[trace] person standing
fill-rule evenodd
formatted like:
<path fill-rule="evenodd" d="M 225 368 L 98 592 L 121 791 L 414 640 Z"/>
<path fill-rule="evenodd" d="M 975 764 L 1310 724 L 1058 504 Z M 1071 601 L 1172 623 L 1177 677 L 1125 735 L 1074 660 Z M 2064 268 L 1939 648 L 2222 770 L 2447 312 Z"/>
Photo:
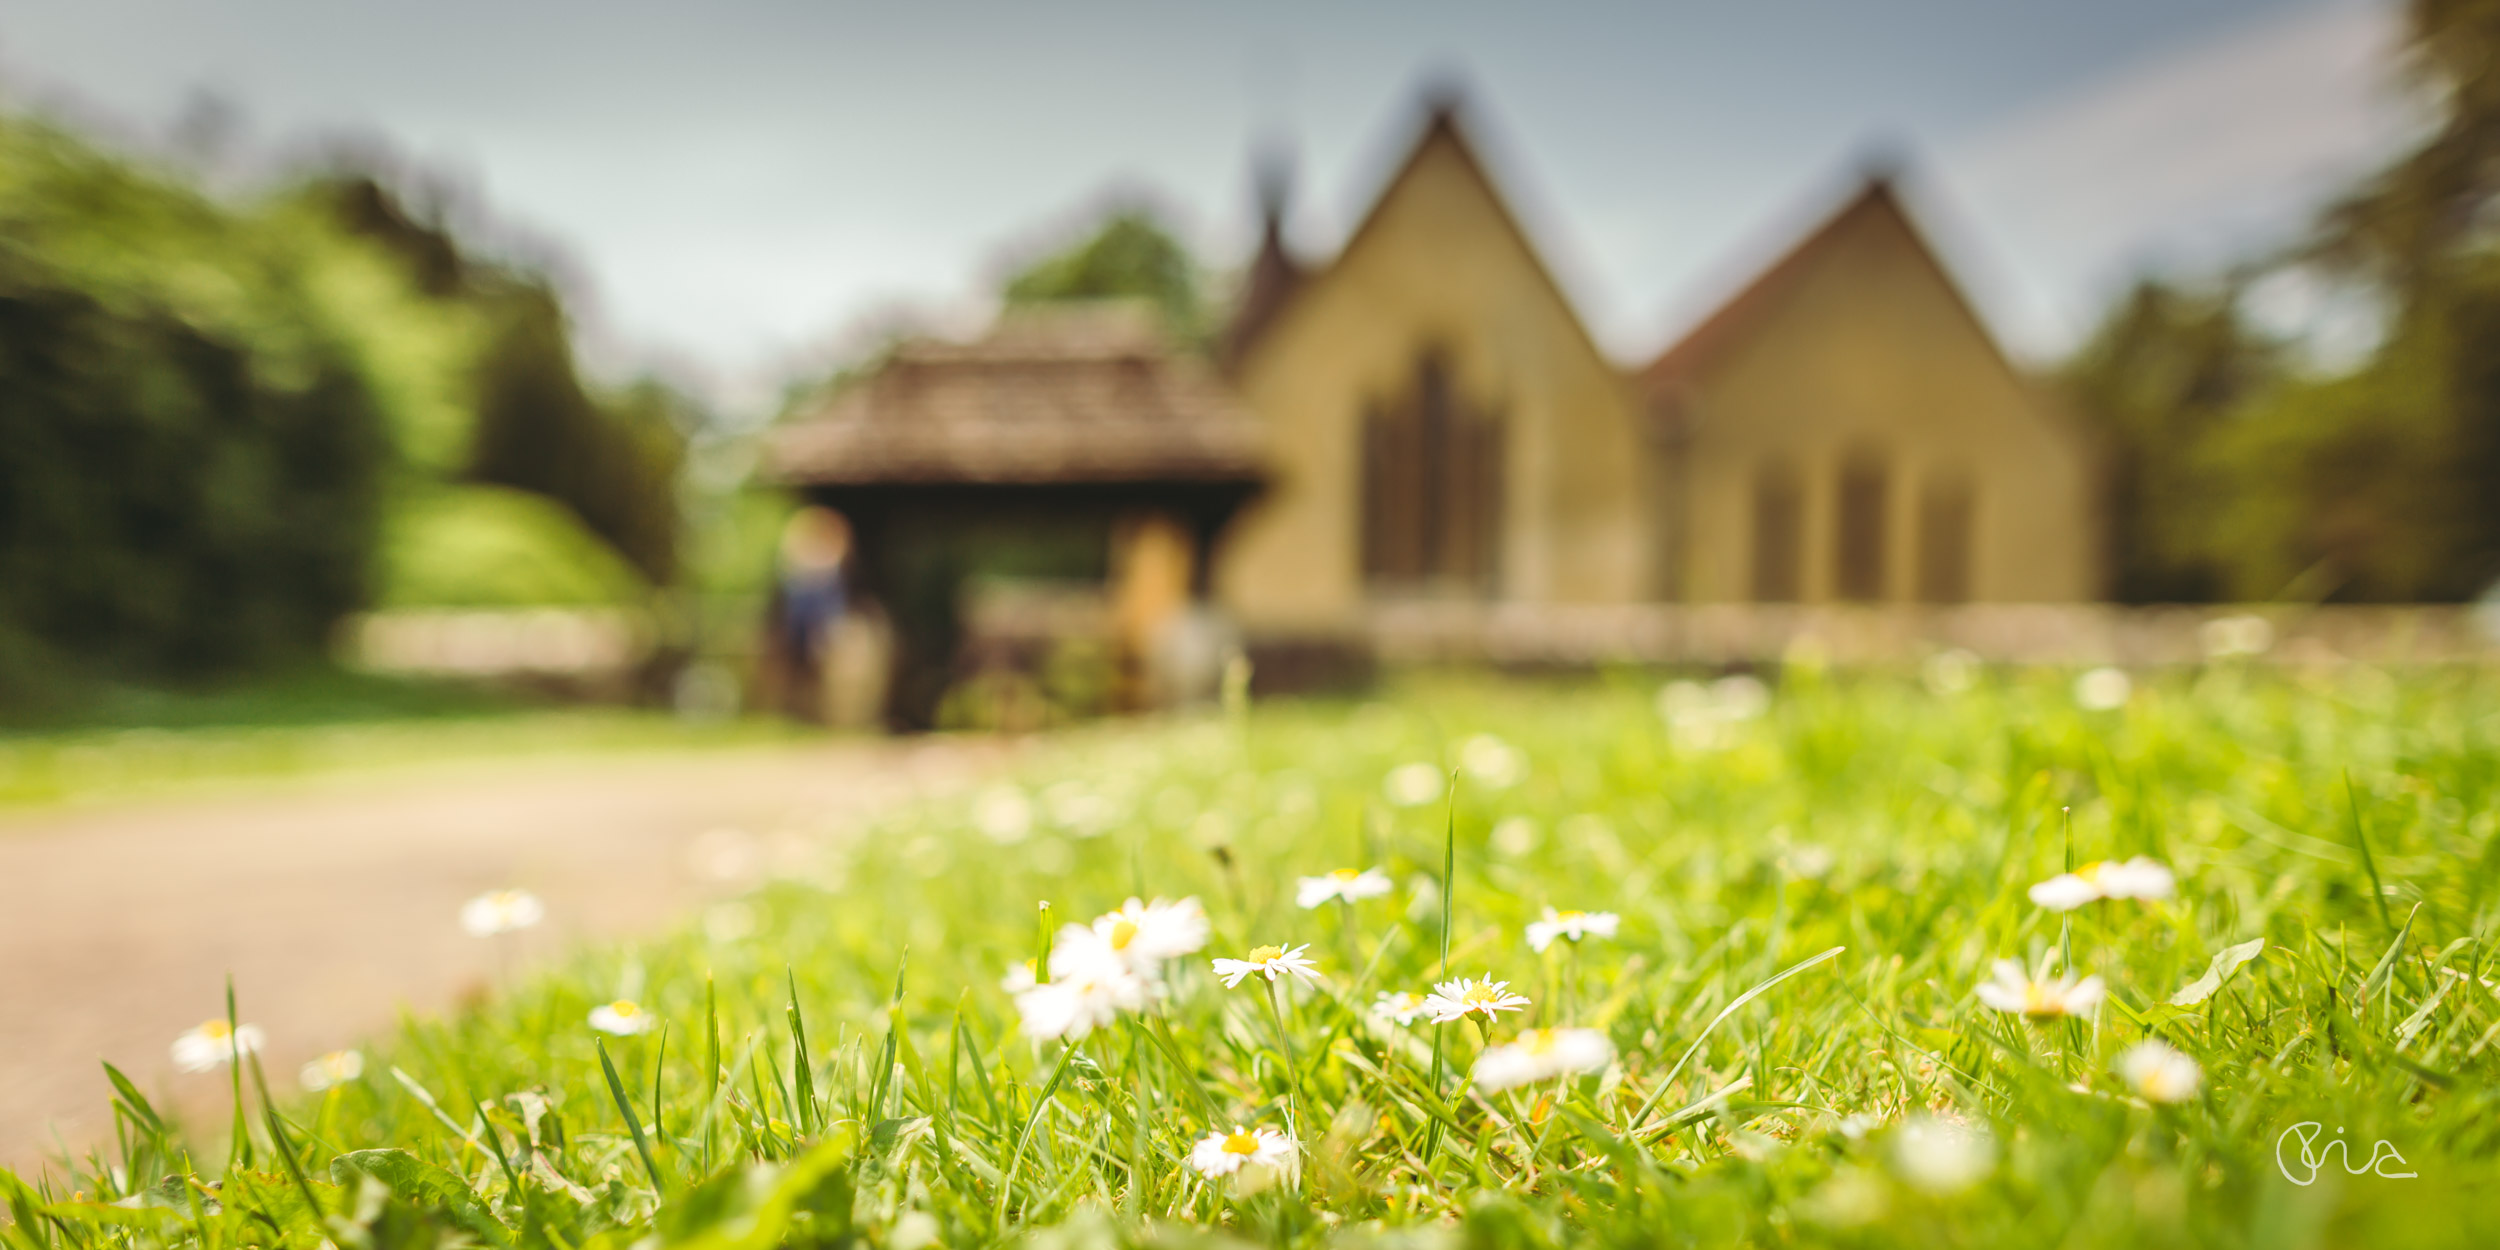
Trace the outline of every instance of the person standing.
<path fill-rule="evenodd" d="M 853 541 L 850 526 L 840 514 L 822 506 L 807 506 L 794 513 L 784 527 L 778 549 L 777 574 L 768 611 L 770 624 L 767 652 L 772 703 L 792 718 L 821 723 L 825 718 L 825 659 L 834 631 L 846 608 L 845 573 Z"/>

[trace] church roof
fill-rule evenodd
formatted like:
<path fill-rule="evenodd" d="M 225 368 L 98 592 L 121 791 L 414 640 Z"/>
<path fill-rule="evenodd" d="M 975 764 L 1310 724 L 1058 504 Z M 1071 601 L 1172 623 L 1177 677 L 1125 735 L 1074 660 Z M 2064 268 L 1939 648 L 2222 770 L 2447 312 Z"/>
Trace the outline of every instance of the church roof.
<path fill-rule="evenodd" d="M 1641 381 L 1653 388 L 1695 378 L 1750 338 L 1767 317 L 1804 283 L 1825 257 L 1862 229 L 1889 226 L 1911 244 L 1952 294 L 1974 329 L 1994 352 L 1996 343 L 1903 205 L 1889 177 L 1879 174 L 1869 177 L 1860 189 L 1846 202 L 1718 308 L 1640 371 Z"/>
<path fill-rule="evenodd" d="M 1229 375 L 1237 370 L 1243 356 L 1289 302 L 1306 277 L 1305 267 L 1293 256 L 1283 240 L 1283 219 L 1287 206 L 1289 182 L 1280 160 L 1272 156 L 1258 171 L 1262 234 L 1259 248 L 1250 265 L 1233 316 L 1223 330 L 1219 344 L 1219 362 Z"/>
<path fill-rule="evenodd" d="M 768 473 L 793 485 L 1235 483 L 1263 480 L 1266 461 L 1262 426 L 1201 363 L 1171 351 L 1148 311 L 1123 305 L 1080 305 L 1009 312 L 984 338 L 964 344 L 924 338 L 903 343 L 866 378 L 777 430 L 767 449 Z"/>
<path fill-rule="evenodd" d="M 1380 226 L 1384 210 L 1437 148 L 1451 151 L 1490 205 L 1501 229 L 1515 241 L 1538 279 L 1551 294 L 1576 335 L 1598 356 L 1604 356 L 1580 319 L 1575 304 L 1556 279 L 1460 120 L 1465 97 L 1454 84 L 1441 84 L 1427 94 L 1423 126 L 1373 198 L 1369 208 L 1330 260 L 1317 264 L 1298 263 L 1281 244 L 1281 195 L 1262 203 L 1267 215 L 1266 230 L 1224 343 L 1227 368 L 1233 368 L 1254 347 L 1260 335 L 1279 321 L 1297 297 L 1319 284 L 1335 266 L 1356 252 Z"/>

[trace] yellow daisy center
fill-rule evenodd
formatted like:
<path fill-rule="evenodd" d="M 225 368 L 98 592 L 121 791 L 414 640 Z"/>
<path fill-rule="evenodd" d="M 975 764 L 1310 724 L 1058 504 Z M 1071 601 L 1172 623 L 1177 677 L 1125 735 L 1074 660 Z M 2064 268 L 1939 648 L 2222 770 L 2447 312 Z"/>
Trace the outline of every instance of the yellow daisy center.
<path fill-rule="evenodd" d="M 637 1004 L 629 1000 L 615 1000 L 610 1005 L 610 1010 L 619 1017 L 630 1018 L 638 1014 L 640 1009 Z"/>
<path fill-rule="evenodd" d="M 1557 1045 L 1558 1039 L 1555 1030 L 1548 1028 L 1533 1030 L 1523 1039 L 1530 1053 L 1540 1055 L 1550 1052 Z"/>
<path fill-rule="evenodd" d="M 200 1032 L 203 1037 L 214 1040 L 222 1040 L 228 1038 L 231 1034 L 230 1026 L 225 1020 L 218 1019 L 205 1022 L 200 1027 Z"/>
<path fill-rule="evenodd" d="M 2111 865 L 2106 861 L 2097 861 L 2087 864 L 2076 870 L 2076 875 L 2088 883 L 2097 884 L 2106 869 Z"/>
<path fill-rule="evenodd" d="M 1339 882 L 1350 882 L 1361 876 L 1360 870 L 1344 868 L 1331 871 L 1330 876 Z"/>
<path fill-rule="evenodd" d="M 1260 1145 L 1256 1135 L 1246 1130 L 1237 1129 L 1225 1138 L 1221 1148 L 1223 1153 L 1247 1156 L 1255 1155 L 1259 1151 Z"/>
<path fill-rule="evenodd" d="M 2046 1014 L 2057 1014 L 2062 1011 L 2062 1001 L 2052 994 L 2047 986 L 2036 982 L 2025 985 L 2024 1009 L 2027 1014 L 2041 1015 Z"/>
<path fill-rule="evenodd" d="M 1115 922 L 1111 928 L 1110 943 L 1115 950 L 1124 950 L 1139 935 L 1140 927 L 1134 921 L 1124 918 Z"/>
<path fill-rule="evenodd" d="M 1247 953 L 1246 962 L 1263 964 L 1275 961 L 1283 956 L 1285 950 L 1279 945 L 1264 945 L 1252 949 Z"/>
<path fill-rule="evenodd" d="M 1556 913 L 1557 921 L 1569 922 L 1584 919 L 1588 913 L 1580 910 L 1563 910 Z"/>
<path fill-rule="evenodd" d="M 1489 982 L 1471 985 L 1462 997 L 1462 1001 L 1471 1004 L 1482 1004 L 1495 1002 L 1502 997 L 1502 992 Z"/>

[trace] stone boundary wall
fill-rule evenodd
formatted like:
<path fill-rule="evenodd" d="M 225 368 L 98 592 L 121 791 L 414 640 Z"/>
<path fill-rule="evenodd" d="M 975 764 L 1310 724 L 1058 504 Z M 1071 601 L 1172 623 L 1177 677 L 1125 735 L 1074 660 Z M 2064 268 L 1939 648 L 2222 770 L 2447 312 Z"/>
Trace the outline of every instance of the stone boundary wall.
<path fill-rule="evenodd" d="M 2174 665 L 2230 656 L 2257 656 L 2284 663 L 2482 663 L 2500 659 L 2500 610 L 2449 605 L 2291 607 L 2268 605 L 2126 607 L 2094 604 L 1978 605 L 1944 608 L 1407 603 L 1377 605 L 1368 622 L 1371 645 L 1382 662 L 1395 665 L 1486 663 L 1508 666 L 1582 666 L 1618 663 L 1729 665 L 1768 662 L 1802 651 L 1842 664 L 1914 663 L 1940 651 L 1961 649 L 1993 663 Z"/>
<path fill-rule="evenodd" d="M 341 650 L 348 663 L 375 671 L 471 678 L 515 676 L 595 677 L 628 672 L 650 654 L 652 629 L 646 614 L 629 610 L 598 608 L 542 608 L 538 609 L 457 609 L 380 611 L 353 618 L 342 629 Z"/>

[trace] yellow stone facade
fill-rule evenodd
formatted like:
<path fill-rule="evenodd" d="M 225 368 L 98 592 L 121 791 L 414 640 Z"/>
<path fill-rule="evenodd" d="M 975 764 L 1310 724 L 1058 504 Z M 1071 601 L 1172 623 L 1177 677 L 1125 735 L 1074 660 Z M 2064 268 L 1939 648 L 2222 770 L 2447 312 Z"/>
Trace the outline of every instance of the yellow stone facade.
<path fill-rule="evenodd" d="M 1633 386 L 1593 344 L 1452 121 L 1441 113 L 1333 263 L 1307 277 L 1235 369 L 1244 398 L 1269 424 L 1274 475 L 1267 495 L 1237 522 L 1219 557 L 1216 591 L 1223 605 L 1252 633 L 1345 630 L 1359 625 L 1365 604 L 1378 595 L 1461 593 L 1519 602 L 1629 602 L 1649 594 L 1650 536 L 1632 521 L 1650 487 Z M 1411 392 L 1420 359 L 1436 354 L 1448 362 L 1451 385 L 1470 409 L 1494 415 L 1504 432 L 1493 568 L 1487 585 L 1453 593 L 1426 586 L 1368 587 L 1363 565 L 1365 413 Z"/>
<path fill-rule="evenodd" d="M 2072 602 L 2099 597 L 2100 555 L 2090 447 L 2080 430 L 2007 363 L 1886 185 L 1876 182 L 1644 374 L 1652 418 L 1665 434 L 1661 478 L 1669 493 L 1658 521 L 1663 592 L 1694 602 Z M 1784 477 L 1795 495 L 1794 581 L 1785 594 L 1762 594 L 1766 509 L 1766 488 Z"/>
<path fill-rule="evenodd" d="M 1232 380 L 1269 429 L 1274 477 L 1216 552 L 1214 593 L 1252 637 L 1358 632 L 1376 604 L 1421 599 L 1533 605 L 1661 602 L 2059 602 L 2099 594 L 2099 556 L 2089 444 L 2005 359 L 1881 180 L 1868 188 L 1730 304 L 1649 365 L 1624 370 L 1595 346 L 1448 109 L 1438 109 L 1363 221 L 1332 260 L 1299 276 L 1233 359 Z M 1429 460 L 1428 471 L 1380 461 Z"/>

